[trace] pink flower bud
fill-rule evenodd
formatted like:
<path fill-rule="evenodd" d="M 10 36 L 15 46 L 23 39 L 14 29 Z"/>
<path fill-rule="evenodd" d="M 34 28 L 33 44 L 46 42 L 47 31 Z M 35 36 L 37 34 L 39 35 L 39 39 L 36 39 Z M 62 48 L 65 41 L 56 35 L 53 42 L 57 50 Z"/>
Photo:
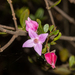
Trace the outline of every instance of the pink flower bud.
<path fill-rule="evenodd" d="M 28 20 L 26 20 L 26 30 L 29 31 L 29 29 L 34 30 L 32 31 L 37 31 L 38 27 L 38 23 L 37 22 L 32 20 L 28 17 Z"/>
<path fill-rule="evenodd" d="M 51 65 L 52 68 L 55 68 L 55 64 L 57 59 L 57 57 L 55 53 L 55 50 L 51 52 L 45 54 L 45 58 L 47 62 Z"/>

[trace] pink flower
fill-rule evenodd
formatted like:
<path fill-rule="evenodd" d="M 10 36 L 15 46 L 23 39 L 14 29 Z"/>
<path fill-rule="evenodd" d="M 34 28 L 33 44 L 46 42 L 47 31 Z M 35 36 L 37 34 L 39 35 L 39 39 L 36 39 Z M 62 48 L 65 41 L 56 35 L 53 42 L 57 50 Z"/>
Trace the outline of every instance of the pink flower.
<path fill-rule="evenodd" d="M 32 20 L 28 17 L 28 20 L 26 20 L 26 30 L 29 31 L 29 29 L 34 30 L 32 31 L 37 31 L 38 27 L 38 23 L 37 22 Z"/>
<path fill-rule="evenodd" d="M 51 65 L 52 68 L 55 68 L 55 62 L 56 64 L 57 56 L 55 54 L 55 50 L 51 52 L 45 54 L 45 58 L 47 62 Z"/>
<path fill-rule="evenodd" d="M 28 33 L 29 31 L 29 35 L 31 39 L 27 40 L 23 45 L 22 47 L 34 47 L 34 49 L 41 57 L 42 45 L 42 44 L 46 39 L 48 35 L 48 33 L 37 35 L 36 32 L 32 31 L 34 30 L 29 29 Z"/>

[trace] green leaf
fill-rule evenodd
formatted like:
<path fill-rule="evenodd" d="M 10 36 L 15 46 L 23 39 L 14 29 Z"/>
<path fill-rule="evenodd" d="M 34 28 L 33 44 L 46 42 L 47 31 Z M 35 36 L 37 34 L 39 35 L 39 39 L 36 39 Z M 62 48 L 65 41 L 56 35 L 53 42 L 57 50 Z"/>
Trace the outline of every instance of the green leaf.
<path fill-rule="evenodd" d="M 46 51 L 46 47 L 42 49 L 42 52 L 43 54 L 46 53 L 47 49 Z"/>
<path fill-rule="evenodd" d="M 38 19 L 37 18 L 38 25 L 39 23 L 38 34 L 44 33 L 41 23 L 42 22 Z"/>
<path fill-rule="evenodd" d="M 54 27 L 54 25 L 51 25 L 49 29 L 50 31 L 51 33 Z"/>
<path fill-rule="evenodd" d="M 57 37 L 55 37 L 53 41 L 54 41 L 58 40 L 61 36 L 61 35 L 60 31 Z"/>
<path fill-rule="evenodd" d="M 61 1 L 62 0 L 59 0 L 54 3 L 52 4 L 54 5 L 51 5 L 50 9 L 53 7 L 58 5 Z"/>
<path fill-rule="evenodd" d="M 15 12 L 17 17 L 20 18 L 21 14 L 27 9 L 27 7 L 23 7 L 19 9 L 15 9 L 17 10 Z"/>
<path fill-rule="evenodd" d="M 23 29 L 24 27 L 25 29 L 25 19 L 26 21 L 29 16 L 29 9 L 27 9 L 21 14 L 20 19 L 20 23 Z"/>
<path fill-rule="evenodd" d="M 0 32 L 0 34 L 6 34 L 8 33 L 2 32 Z"/>
<path fill-rule="evenodd" d="M 30 14 L 29 17 L 33 20 L 35 20 L 35 16 L 32 14 Z"/>
<path fill-rule="evenodd" d="M 28 56 L 28 59 L 30 63 L 33 63 L 33 59 L 32 61 L 31 57 Z"/>
<path fill-rule="evenodd" d="M 50 43 L 48 43 L 48 46 L 50 50 Z"/>
<path fill-rule="evenodd" d="M 56 30 L 52 32 L 51 31 L 50 35 L 57 35 L 59 32 L 59 30 Z"/>
<path fill-rule="evenodd" d="M 35 17 L 40 19 L 41 18 L 44 16 L 44 10 L 41 8 L 40 8 L 36 11 L 35 16 Z"/>
<path fill-rule="evenodd" d="M 43 29 L 45 33 L 48 32 L 49 28 L 49 24 L 45 24 L 43 28 Z"/>
<path fill-rule="evenodd" d="M 70 55 L 69 62 L 69 66 L 72 67 L 73 66 L 75 61 L 75 57 L 72 55 L 71 57 Z"/>
<path fill-rule="evenodd" d="M 49 44 L 54 45 L 57 43 L 53 41 Z"/>
<path fill-rule="evenodd" d="M 59 53 L 60 59 L 63 63 L 64 62 L 68 59 L 69 55 L 68 50 L 66 49 L 61 50 Z"/>

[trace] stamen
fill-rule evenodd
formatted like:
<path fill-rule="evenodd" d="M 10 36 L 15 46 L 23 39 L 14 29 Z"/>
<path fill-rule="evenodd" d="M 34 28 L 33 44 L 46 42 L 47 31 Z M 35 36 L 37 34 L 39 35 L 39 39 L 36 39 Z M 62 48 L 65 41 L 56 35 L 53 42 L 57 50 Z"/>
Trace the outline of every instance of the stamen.
<path fill-rule="evenodd" d="M 34 39 L 34 42 L 35 44 L 38 43 L 38 39 Z"/>

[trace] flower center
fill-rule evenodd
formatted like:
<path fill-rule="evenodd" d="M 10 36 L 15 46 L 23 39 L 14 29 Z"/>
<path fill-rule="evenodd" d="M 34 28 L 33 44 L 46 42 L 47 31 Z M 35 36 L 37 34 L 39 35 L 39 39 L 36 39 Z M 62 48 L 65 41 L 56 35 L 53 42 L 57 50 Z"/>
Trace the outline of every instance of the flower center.
<path fill-rule="evenodd" d="M 34 42 L 35 44 L 38 43 L 38 39 L 34 39 Z"/>

